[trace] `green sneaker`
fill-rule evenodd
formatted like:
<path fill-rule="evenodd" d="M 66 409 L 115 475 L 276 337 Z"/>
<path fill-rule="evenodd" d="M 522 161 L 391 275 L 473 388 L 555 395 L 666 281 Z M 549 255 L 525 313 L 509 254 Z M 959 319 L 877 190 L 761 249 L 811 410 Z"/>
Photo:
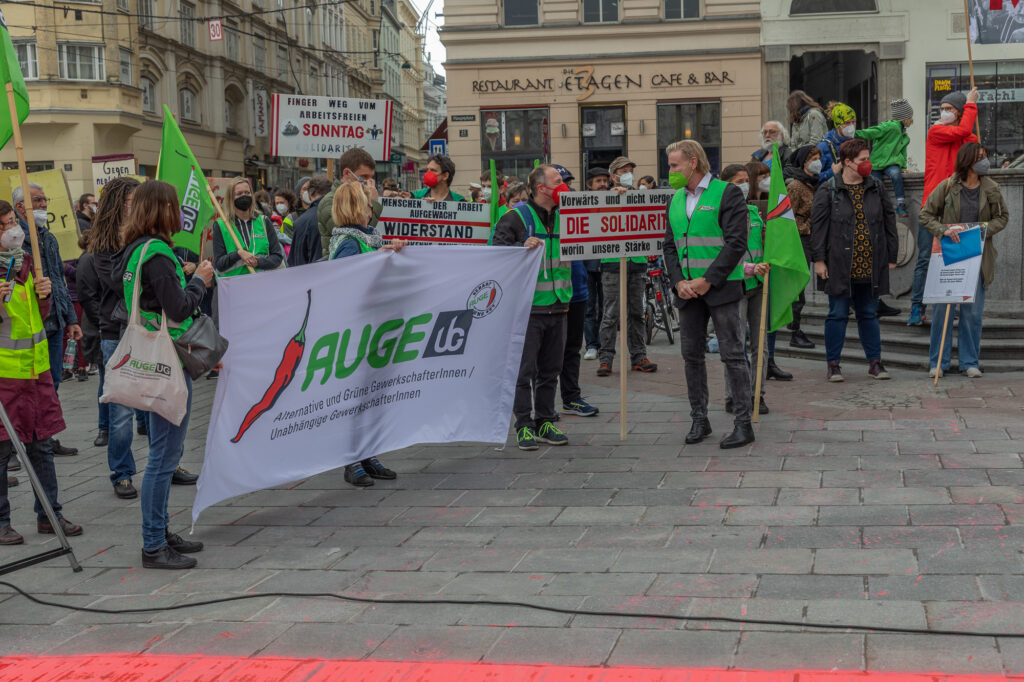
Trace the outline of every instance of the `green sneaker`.
<path fill-rule="evenodd" d="M 530 427 L 523 427 L 517 431 L 517 440 L 519 449 L 526 451 L 530 451 L 540 449 L 535 438 L 533 431 Z"/>
<path fill-rule="evenodd" d="M 544 421 L 538 430 L 536 439 L 537 441 L 557 446 L 566 445 L 569 443 L 567 436 L 562 432 L 550 421 Z"/>

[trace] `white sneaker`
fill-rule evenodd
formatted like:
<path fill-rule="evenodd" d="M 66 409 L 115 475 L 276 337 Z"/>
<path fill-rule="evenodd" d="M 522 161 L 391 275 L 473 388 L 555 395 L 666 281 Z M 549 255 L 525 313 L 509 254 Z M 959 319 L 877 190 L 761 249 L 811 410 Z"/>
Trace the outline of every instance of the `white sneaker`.
<path fill-rule="evenodd" d="M 971 367 L 966 370 L 966 376 L 969 378 L 979 378 L 983 376 L 983 373 L 976 367 Z"/>
<path fill-rule="evenodd" d="M 598 355 L 598 350 L 593 348 L 588 348 L 585 352 L 583 358 L 585 360 L 593 360 L 597 359 Z"/>
<path fill-rule="evenodd" d="M 937 373 L 940 379 L 944 374 L 941 369 L 935 368 L 931 368 L 929 371 L 929 378 L 935 378 Z"/>

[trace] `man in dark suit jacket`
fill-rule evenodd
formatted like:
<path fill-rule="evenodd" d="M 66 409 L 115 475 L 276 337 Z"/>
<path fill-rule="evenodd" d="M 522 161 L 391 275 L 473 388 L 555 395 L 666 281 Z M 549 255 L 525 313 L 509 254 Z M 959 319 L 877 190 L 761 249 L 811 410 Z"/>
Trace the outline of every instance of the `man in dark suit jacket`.
<path fill-rule="evenodd" d="M 709 397 L 705 359 L 707 320 L 714 321 L 720 352 L 735 405 L 733 432 L 719 443 L 722 449 L 737 448 L 753 441 L 750 376 L 744 353 L 744 323 L 740 315 L 740 302 L 744 294 L 743 278 L 749 228 L 748 210 L 741 190 L 735 185 L 711 178 L 709 162 L 700 144 L 692 140 L 684 140 L 668 145 L 669 182 L 677 191 L 668 209 L 668 224 L 664 245 L 665 264 L 676 293 L 675 303 L 680 312 L 680 337 L 693 425 L 685 440 L 687 444 L 699 443 L 712 433 L 707 411 Z"/>

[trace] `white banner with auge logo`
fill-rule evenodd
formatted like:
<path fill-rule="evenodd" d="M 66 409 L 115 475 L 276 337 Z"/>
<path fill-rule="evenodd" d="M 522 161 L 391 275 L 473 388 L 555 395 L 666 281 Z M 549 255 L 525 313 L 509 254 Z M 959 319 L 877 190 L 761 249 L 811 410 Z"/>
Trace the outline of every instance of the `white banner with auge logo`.
<path fill-rule="evenodd" d="M 515 384 L 542 250 L 511 247 L 408 247 L 398 253 L 383 251 L 295 268 L 224 279 L 219 284 L 220 332 L 231 341 L 218 384 L 206 442 L 206 452 L 193 511 L 193 521 L 203 509 L 231 497 L 302 479 L 375 455 L 421 443 L 468 441 L 503 443 L 507 437 Z"/>

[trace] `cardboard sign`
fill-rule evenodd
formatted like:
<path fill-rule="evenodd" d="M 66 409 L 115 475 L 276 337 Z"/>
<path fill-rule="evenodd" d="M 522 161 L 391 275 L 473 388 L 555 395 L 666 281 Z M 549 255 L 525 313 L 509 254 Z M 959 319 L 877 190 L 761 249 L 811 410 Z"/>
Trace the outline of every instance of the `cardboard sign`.
<path fill-rule="evenodd" d="M 661 191 L 634 190 L 620 194 L 616 192 L 574 192 L 561 194 L 559 210 L 561 259 L 566 260 L 580 260 L 657 255 L 661 253 L 667 226 L 666 208 L 675 191 Z"/>
<path fill-rule="evenodd" d="M 92 157 L 92 173 L 94 180 L 94 188 L 98 193 L 110 180 L 124 176 L 137 176 L 137 162 L 133 154 L 115 154 L 117 155 L 97 156 Z"/>
<path fill-rule="evenodd" d="M 48 201 L 48 218 L 47 227 L 56 238 L 58 242 L 61 259 L 66 261 L 78 259 L 82 252 L 78 245 L 79 233 L 77 221 L 66 178 L 62 170 L 54 169 L 27 174 L 28 181 L 42 186 Z M 20 175 L 14 170 L 8 178 L 10 191 L 20 184 Z M 27 201 L 27 206 L 31 211 L 31 203 Z"/>
<path fill-rule="evenodd" d="M 974 302 L 981 270 L 982 255 L 977 256 L 948 265 L 944 262 L 940 240 L 933 239 L 932 248 L 923 298 L 924 304 L 957 304 Z M 966 230 L 981 230 L 982 249 L 984 245 L 986 223 L 969 223 L 960 225 Z"/>
<path fill-rule="evenodd" d="M 271 155 L 291 157 L 334 158 L 352 148 L 365 148 L 378 161 L 389 161 L 391 150 L 392 101 L 388 100 L 377 100 L 281 94 L 276 93 L 272 96 Z"/>
<path fill-rule="evenodd" d="M 397 238 L 418 244 L 487 245 L 490 235 L 489 204 L 449 201 L 430 201 L 419 199 L 381 198 L 382 210 L 377 227 L 385 240 Z"/>

